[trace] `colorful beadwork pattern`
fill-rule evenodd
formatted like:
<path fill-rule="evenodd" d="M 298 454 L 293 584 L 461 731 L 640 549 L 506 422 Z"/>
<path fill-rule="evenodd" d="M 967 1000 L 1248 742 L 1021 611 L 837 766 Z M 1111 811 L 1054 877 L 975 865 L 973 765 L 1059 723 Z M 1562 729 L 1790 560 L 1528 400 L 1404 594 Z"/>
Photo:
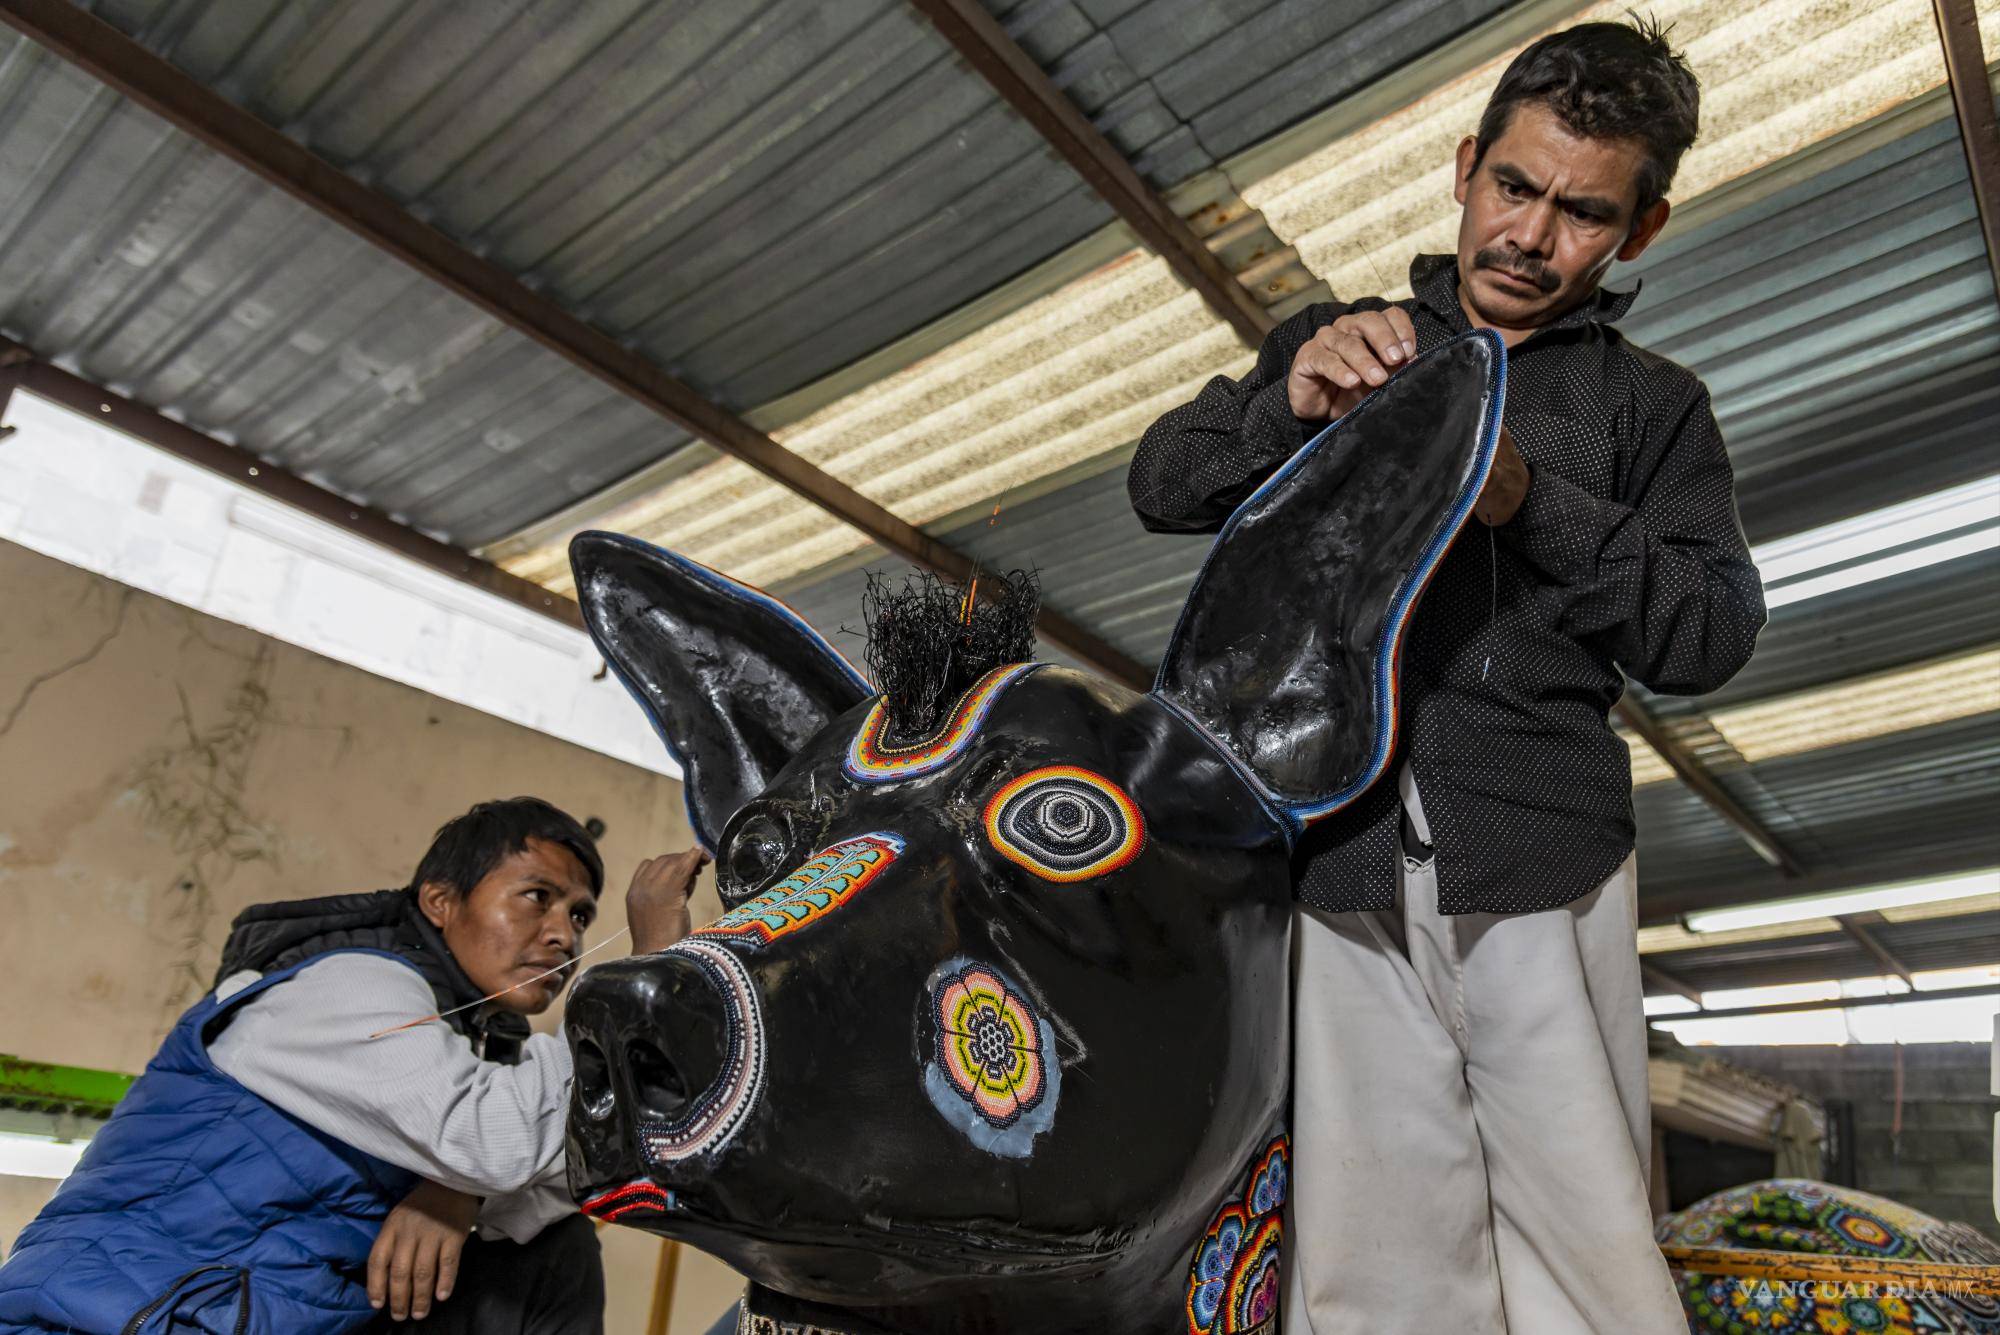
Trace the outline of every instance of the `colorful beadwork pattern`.
<path fill-rule="evenodd" d="M 672 1122 L 643 1122 L 638 1129 L 648 1162 L 658 1166 L 718 1150 L 735 1135 L 761 1098 L 765 1083 L 766 1047 L 761 1003 L 755 985 L 737 954 L 716 944 L 690 936 L 665 951 L 694 961 L 723 1000 L 726 1019 L 724 1063 L 719 1077 L 686 1114 Z"/>
<path fill-rule="evenodd" d="M 780 1321 L 770 1317 L 752 1314 L 740 1305 L 735 1335 L 849 1335 L 846 1331 L 814 1323 L 801 1324 L 791 1321 Z"/>
<path fill-rule="evenodd" d="M 1188 1335 L 1260 1335 L 1274 1325 L 1280 1306 L 1283 1244 L 1282 1211 L 1288 1190 L 1289 1138 L 1279 1134 L 1245 1173 L 1243 1192 L 1224 1201 L 1197 1246 L 1190 1269 L 1186 1308 Z"/>
<path fill-rule="evenodd" d="M 1137 857 L 1145 844 L 1145 824 L 1138 807 L 1118 785 L 1089 770 L 1072 766 L 1050 766 L 1033 770 L 1004 784 L 990 799 L 984 811 L 984 825 L 991 845 L 1006 858 L 1050 881 L 1072 884 L 1123 868 Z"/>
<path fill-rule="evenodd" d="M 717 938 L 757 948 L 813 923 L 849 901 L 891 866 L 904 849 L 904 841 L 893 833 L 879 832 L 837 842 L 816 854 L 781 881 L 695 932 L 693 936 Z"/>
<path fill-rule="evenodd" d="M 1052 1125 L 1059 1094 L 1061 1071 L 1051 1026 L 1021 988 L 999 970 L 959 956 L 940 966 L 928 980 L 925 1019 L 930 1057 L 924 1068 L 925 1091 L 936 1109 L 977 1147 L 1002 1157 L 1027 1158 L 1035 1139 Z"/>
<path fill-rule="evenodd" d="M 606 1191 L 579 1206 L 581 1213 L 609 1222 L 615 1222 L 630 1214 L 644 1211 L 663 1214 L 671 1212 L 675 1207 L 675 1194 L 644 1178 Z"/>
<path fill-rule="evenodd" d="M 965 692 L 938 733 L 926 741 L 899 747 L 882 742 L 886 706 L 879 698 L 870 710 L 850 746 L 844 768 L 849 777 L 861 782 L 877 783 L 914 777 L 934 771 L 956 760 L 976 734 L 995 701 L 1007 687 L 1042 664 L 1022 663 L 999 667 L 984 675 Z"/>
<path fill-rule="evenodd" d="M 2000 1246 L 1966 1225 L 1940 1221 L 1894 1202 L 1851 1189 L 1799 1178 L 1754 1183 L 1714 1195 L 1661 1221 L 1657 1236 L 1661 1244 L 1791 1251 L 1813 1254 L 2000 1265 Z M 1688 1272 L 1676 1276 L 1691 1332 L 1740 1331 L 1768 1335 L 2000 1335 L 2000 1301 L 1974 1295 L 1904 1286 L 1781 1284 Z"/>

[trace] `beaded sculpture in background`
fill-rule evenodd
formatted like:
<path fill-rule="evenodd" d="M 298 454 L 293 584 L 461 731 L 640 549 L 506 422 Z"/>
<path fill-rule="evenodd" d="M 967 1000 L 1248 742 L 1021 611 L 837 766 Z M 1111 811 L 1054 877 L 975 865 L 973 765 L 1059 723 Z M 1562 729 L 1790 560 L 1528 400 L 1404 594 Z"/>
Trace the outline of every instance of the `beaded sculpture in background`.
<path fill-rule="evenodd" d="M 1803 1255 L 2000 1266 L 2000 1246 L 1966 1224 L 1942 1221 L 1895 1202 L 1850 1188 L 1804 1179 L 1776 1179 L 1749 1184 L 1718 1193 L 1660 1220 L 1656 1236 L 1663 1245 L 1797 1252 Z M 1850 1283 L 1776 1282 L 1684 1272 L 1675 1275 L 1692 1332 L 1750 1330 L 1770 1335 L 2000 1335 L 2000 1299 L 1972 1293 L 1965 1285 L 1945 1282 L 1933 1286 Z"/>

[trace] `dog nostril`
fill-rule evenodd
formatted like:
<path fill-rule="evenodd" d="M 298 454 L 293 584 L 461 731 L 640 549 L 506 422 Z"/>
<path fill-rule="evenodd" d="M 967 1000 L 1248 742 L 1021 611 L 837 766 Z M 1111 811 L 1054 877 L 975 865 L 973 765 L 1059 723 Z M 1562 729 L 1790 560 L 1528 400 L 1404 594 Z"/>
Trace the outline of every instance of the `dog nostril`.
<path fill-rule="evenodd" d="M 626 1044 L 626 1060 L 634 1094 L 645 1112 L 668 1119 L 676 1117 L 686 1106 L 689 1096 L 687 1083 L 680 1069 L 668 1056 L 652 1043 L 639 1039 Z"/>
<path fill-rule="evenodd" d="M 586 1115 L 593 1120 L 603 1121 L 615 1110 L 616 1100 L 605 1055 L 595 1042 L 583 1037 L 576 1044 L 574 1075 L 579 1101 Z"/>

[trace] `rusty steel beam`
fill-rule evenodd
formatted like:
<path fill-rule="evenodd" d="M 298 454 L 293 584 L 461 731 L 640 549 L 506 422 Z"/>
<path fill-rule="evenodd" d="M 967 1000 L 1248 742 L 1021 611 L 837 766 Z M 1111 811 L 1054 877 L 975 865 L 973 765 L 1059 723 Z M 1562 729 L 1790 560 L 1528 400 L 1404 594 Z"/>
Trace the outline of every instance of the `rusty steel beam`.
<path fill-rule="evenodd" d="M 0 345 L 0 419 L 4 419 L 14 390 L 19 383 L 21 363 L 26 360 L 25 351 L 17 346 Z M 15 433 L 15 427 L 0 424 L 0 443 Z"/>
<path fill-rule="evenodd" d="M 1876 937 L 1871 929 L 1887 921 L 1879 912 L 1870 912 L 1853 915 L 1836 915 L 1835 920 L 1847 935 L 1866 950 L 1888 974 L 1898 977 L 1914 991 L 1916 987 L 1910 969 Z"/>
<path fill-rule="evenodd" d="M 1666 763 L 1680 781 L 1730 826 L 1760 857 L 1788 877 L 1802 875 L 1803 868 L 1775 835 L 1723 788 L 1698 757 L 1681 744 L 1645 707 L 1631 698 L 1629 692 L 1613 707 L 1618 719 L 1640 736 Z"/>
<path fill-rule="evenodd" d="M 18 388 L 68 408 L 254 491 L 338 526 L 429 567 L 571 627 L 583 627 L 577 603 L 547 589 L 264 460 L 42 360 L 17 342 L 0 337 L 0 377 L 12 376 L 11 386 L 0 380 L 0 388 Z"/>
<path fill-rule="evenodd" d="M 1 20 L 150 111 L 691 435 L 734 457 L 907 560 L 962 583 L 974 572 L 974 562 L 811 463 L 484 258 L 479 257 L 376 190 L 367 187 L 68 0 L 0 0 Z M 1151 673 L 1108 641 L 1045 607 L 1037 626 L 1048 643 L 1139 690 L 1151 685 Z"/>
<path fill-rule="evenodd" d="M 2000 120 L 1996 120 L 1995 102 L 1987 68 L 1974 0 L 1931 0 L 1943 52 L 1946 71 L 1996 294 L 2000 297 Z"/>
<path fill-rule="evenodd" d="M 967 61 L 1130 226 L 1254 350 L 1276 321 L 1105 137 L 977 0 L 911 0 L 912 4 Z"/>
<path fill-rule="evenodd" d="M 1678 995 L 1694 1003 L 1698 1008 L 1704 1004 L 1701 992 L 1673 973 L 1642 958 L 1640 962 L 1640 970 L 1644 982 L 1666 992 Z"/>

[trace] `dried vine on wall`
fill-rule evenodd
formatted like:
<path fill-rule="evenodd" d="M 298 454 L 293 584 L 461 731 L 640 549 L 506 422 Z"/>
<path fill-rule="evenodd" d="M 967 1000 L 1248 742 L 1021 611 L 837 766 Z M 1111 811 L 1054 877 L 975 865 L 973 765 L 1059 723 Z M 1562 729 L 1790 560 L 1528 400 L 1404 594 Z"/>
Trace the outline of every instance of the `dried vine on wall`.
<path fill-rule="evenodd" d="M 168 886 L 167 930 L 173 954 L 161 1006 L 171 1018 L 209 986 L 219 942 L 210 943 L 219 890 L 243 863 L 279 863 L 280 841 L 275 832 L 257 821 L 245 806 L 248 773 L 258 739 L 269 718 L 272 647 L 261 642 L 253 654 L 230 654 L 245 665 L 218 718 L 206 725 L 198 721 L 184 689 L 176 687 L 181 707 L 170 740 L 150 750 L 138 764 L 132 786 L 146 824 L 167 837 L 177 859 Z"/>

